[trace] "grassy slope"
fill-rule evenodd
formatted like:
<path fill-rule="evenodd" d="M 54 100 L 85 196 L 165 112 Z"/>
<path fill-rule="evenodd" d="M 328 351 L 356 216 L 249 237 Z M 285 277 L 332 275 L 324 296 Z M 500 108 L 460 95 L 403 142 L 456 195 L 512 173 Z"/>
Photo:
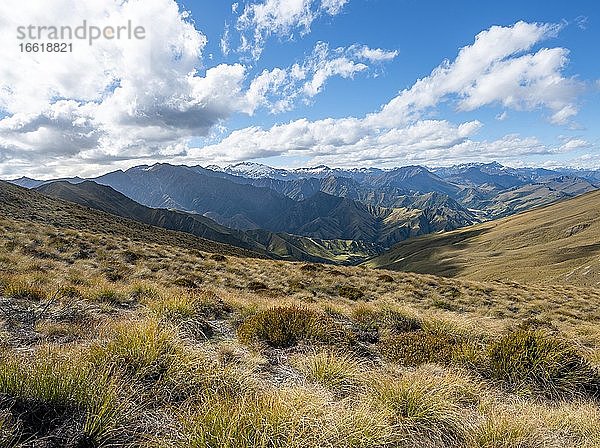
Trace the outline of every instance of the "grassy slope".
<path fill-rule="evenodd" d="M 220 447 L 485 447 L 489 448 L 600 447 L 597 368 L 600 364 L 600 289 L 565 286 L 530 286 L 507 282 L 484 283 L 355 267 L 336 267 L 214 255 L 184 244 L 170 233 L 142 227 L 60 202 L 27 203 L 18 190 L 3 190 L 0 224 L 0 446 L 31 446 L 33 440 L 53 446 Z"/>
<path fill-rule="evenodd" d="M 265 256 L 255 252 L 200 238 L 185 233 L 170 231 L 123 218 L 58 199 L 54 199 L 35 192 L 0 181 L 0 217 L 28 222 L 30 221 L 51 224 L 59 228 L 83 230 L 99 235 L 109 236 L 114 235 L 136 241 L 163 243 L 178 247 L 243 256 Z"/>
<path fill-rule="evenodd" d="M 600 202 L 600 192 L 592 192 L 573 199 L 559 202 L 549 206 L 525 212 L 518 215 L 446 233 L 426 236 L 400 243 L 388 252 L 365 263 L 367 266 L 397 270 L 453 276 L 482 280 L 503 280 L 508 279 L 525 282 L 562 283 L 584 286 L 596 286 L 600 280 Z"/>
<path fill-rule="evenodd" d="M 96 184 L 92 182 L 84 182 L 77 184 L 71 184 L 67 182 L 54 182 L 43 185 L 35 190 L 51 197 L 68 201 L 154 226 L 191 234 L 198 237 L 240 248 L 270 257 L 297 261 L 332 262 L 347 264 L 360 262 L 381 252 L 381 248 L 373 243 L 365 243 L 342 240 L 321 240 L 281 233 L 275 233 L 263 230 L 251 230 L 246 232 L 225 227 L 206 217 L 173 210 L 157 209 L 146 207 L 128 198 L 109 187 Z"/>

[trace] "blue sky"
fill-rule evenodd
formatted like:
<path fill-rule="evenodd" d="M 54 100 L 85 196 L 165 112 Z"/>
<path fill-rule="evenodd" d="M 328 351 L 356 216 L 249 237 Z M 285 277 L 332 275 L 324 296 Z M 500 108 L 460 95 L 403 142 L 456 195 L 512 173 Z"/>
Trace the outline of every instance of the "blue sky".
<path fill-rule="evenodd" d="M 223 165 L 253 160 L 277 166 L 326 164 L 334 166 L 398 166 L 418 163 L 431 166 L 496 160 L 509 165 L 600 167 L 598 119 L 600 115 L 600 63 L 596 46 L 600 39 L 600 6 L 591 0 L 570 2 L 510 1 L 503 2 L 387 0 L 243 0 L 237 1 L 175 0 L 108 0 L 74 8 L 74 0 L 58 0 L 49 14 L 46 2 L 34 0 L 27 10 L 17 0 L 8 0 L 2 15 L 30 23 L 95 20 L 110 24 L 126 18 L 147 27 L 150 38 L 143 42 L 101 42 L 61 60 L 38 55 L 6 54 L 7 65 L 0 73 L 0 174 L 48 175 L 91 174 L 157 162 Z M 12 27 L 0 31 L 6 41 L 14 40 Z M 79 81 L 66 81 L 65 72 Z"/>
<path fill-rule="evenodd" d="M 401 90 L 411 87 L 416 80 L 427 75 L 445 59 L 454 60 L 459 48 L 471 44 L 478 33 L 494 25 L 509 26 L 519 21 L 561 24 L 562 28 L 557 36 L 535 47 L 558 46 L 569 49 L 569 62 L 563 73 L 591 82 L 589 90 L 580 100 L 582 106 L 574 126 L 556 126 L 543 119 L 541 111 L 508 111 L 499 104 L 468 112 L 457 112 L 451 104 L 433 111 L 431 116 L 453 120 L 479 119 L 486 124 L 479 135 L 495 140 L 510 132 L 537 136 L 550 145 L 562 136 L 584 137 L 589 141 L 599 145 L 600 96 L 592 81 L 600 78 L 600 58 L 594 57 L 600 37 L 600 5 L 594 1 L 559 2 L 537 1 L 512 1 L 498 2 L 460 1 L 454 2 L 405 0 L 361 0 L 348 2 L 341 14 L 334 17 L 324 17 L 314 22 L 309 35 L 279 38 L 274 36 L 268 43 L 261 58 L 256 64 L 256 71 L 283 64 L 291 64 L 304 58 L 319 41 L 326 42 L 332 47 L 345 47 L 358 43 L 373 47 L 400 51 L 393 61 L 380 64 L 373 73 L 356 75 L 353 79 L 335 79 L 330 81 L 325 91 L 316 99 L 285 114 L 275 115 L 263 112 L 252 117 L 235 117 L 230 122 L 231 128 L 255 125 L 268 126 L 301 117 L 316 119 L 330 117 L 359 116 L 376 110 Z M 236 16 L 227 2 L 182 1 L 180 5 L 190 10 L 195 21 L 207 34 L 209 41 L 206 50 L 214 56 L 213 63 L 237 61 L 238 54 L 222 55 L 219 45 L 224 23 L 235 23 Z M 544 157 L 531 157 L 532 163 L 544 163 Z M 495 118 L 506 111 L 507 119 L 500 121 Z M 573 154 L 553 159 L 568 160 Z M 268 164 L 273 160 L 263 159 Z"/>

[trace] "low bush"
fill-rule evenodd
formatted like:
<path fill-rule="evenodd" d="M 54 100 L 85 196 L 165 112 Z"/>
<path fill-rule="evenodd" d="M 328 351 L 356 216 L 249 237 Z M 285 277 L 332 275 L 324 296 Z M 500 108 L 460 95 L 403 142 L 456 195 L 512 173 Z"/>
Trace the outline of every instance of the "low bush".
<path fill-rule="evenodd" d="M 377 280 L 380 282 L 388 283 L 392 283 L 394 282 L 394 278 L 391 275 L 387 274 L 382 274 L 377 277 Z"/>
<path fill-rule="evenodd" d="M 346 298 L 353 301 L 357 301 L 363 299 L 365 295 L 363 291 L 353 286 L 349 285 L 341 285 L 336 288 L 339 296 Z"/>
<path fill-rule="evenodd" d="M 200 287 L 203 281 L 202 279 L 196 276 L 190 276 L 188 277 L 180 277 L 173 281 L 173 285 L 177 286 L 190 289 L 194 289 Z"/>
<path fill-rule="evenodd" d="M 354 310 L 352 316 L 353 320 L 361 330 L 368 331 L 378 331 L 386 329 L 394 333 L 413 332 L 421 329 L 422 325 L 421 320 L 415 316 L 408 313 L 402 312 L 397 310 L 376 308 L 368 306 L 357 306 Z"/>
<path fill-rule="evenodd" d="M 309 273 L 317 272 L 317 271 L 321 270 L 321 267 L 315 264 L 305 264 L 300 267 L 300 269 L 301 271 Z"/>
<path fill-rule="evenodd" d="M 378 347 L 383 356 L 395 362 L 408 366 L 416 366 L 427 363 L 434 363 L 447 364 L 452 360 L 453 352 L 457 344 L 456 339 L 452 336 L 439 333 L 430 333 L 423 331 L 416 331 L 397 334 L 388 334 L 381 338 L 378 344 Z"/>
<path fill-rule="evenodd" d="M 303 340 L 308 340 L 324 342 L 342 342 L 349 338 L 344 329 L 338 326 L 327 316 L 306 308 L 295 306 L 282 306 L 260 311 L 246 319 L 238 329 L 238 337 L 242 342 L 247 343 L 259 341 L 264 342 L 273 347 L 282 348 L 293 346 Z"/>
<path fill-rule="evenodd" d="M 528 394 L 535 393 L 554 399 L 587 394 L 598 394 L 598 387 L 600 383 L 598 372 L 585 358 L 566 342 L 556 337 L 540 331 L 516 331 L 500 338 L 489 346 L 486 361 L 481 367 L 482 373 L 492 379 L 501 381 L 504 385 L 516 392 Z"/>
<path fill-rule="evenodd" d="M 258 281 L 251 281 L 247 286 L 249 290 L 254 291 L 259 291 L 266 290 L 269 288 L 268 287 L 265 283 Z"/>

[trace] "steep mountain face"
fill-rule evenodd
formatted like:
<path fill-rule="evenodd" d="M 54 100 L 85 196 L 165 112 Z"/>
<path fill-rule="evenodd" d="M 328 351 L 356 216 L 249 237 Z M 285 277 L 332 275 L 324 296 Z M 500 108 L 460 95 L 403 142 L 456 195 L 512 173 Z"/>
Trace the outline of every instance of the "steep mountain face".
<path fill-rule="evenodd" d="M 281 214 L 277 216 L 267 224 L 267 228 L 276 231 L 286 231 L 291 233 L 325 239 L 332 239 L 335 234 L 341 239 L 356 240 L 376 242 L 379 228 L 378 219 L 371 214 L 367 206 L 351 199 L 334 196 L 319 192 L 310 198 L 299 202 Z"/>
<path fill-rule="evenodd" d="M 186 213 L 174 210 L 156 209 L 144 206 L 128 198 L 110 187 L 88 181 L 74 185 L 63 181 L 40 185 L 36 190 L 48 196 L 68 201 L 154 226 L 186 233 L 245 249 L 270 257 L 289 260 L 320 262 L 327 263 L 332 261 L 345 264 L 358 262 L 382 252 L 384 248 L 376 244 L 358 243 L 336 239 L 326 241 L 281 233 L 275 233 L 264 230 L 244 231 L 227 228 L 202 215 Z"/>
<path fill-rule="evenodd" d="M 391 187 L 410 192 L 423 193 L 435 192 L 439 193 L 446 194 L 452 197 L 458 193 L 461 188 L 446 181 L 424 168 L 419 166 L 409 166 L 382 172 L 374 176 L 369 176 L 364 180 L 373 187 Z"/>
<path fill-rule="evenodd" d="M 341 239 L 348 239 L 376 243 L 384 247 L 388 247 L 407 238 L 433 232 L 449 230 L 479 222 L 476 216 L 446 196 L 433 193 L 419 196 L 417 201 L 410 197 L 405 197 L 406 206 L 401 205 L 396 208 L 387 208 L 369 205 L 356 201 L 319 192 L 310 198 L 299 202 L 285 213 L 277 217 L 268 224 L 268 228 L 277 231 L 284 229 L 292 233 L 324 239 L 332 239 L 332 235 L 340 235 Z"/>
<path fill-rule="evenodd" d="M 487 164 L 471 164 L 459 165 L 447 168 L 442 168 L 432 169 L 433 172 L 445 180 L 451 182 L 469 187 L 480 187 L 486 185 L 498 189 L 507 189 L 522 185 L 533 180 L 527 173 L 520 173 L 514 169 L 508 168 L 494 162 Z"/>
<path fill-rule="evenodd" d="M 383 254 L 365 263 L 369 266 L 395 270 L 463 277 L 479 280 L 503 280 L 507 278 L 522 282 L 536 282 L 567 283 L 576 285 L 597 287 L 600 277 L 600 192 L 596 191 L 505 218 L 468 227 L 441 234 L 428 235 L 402 242 Z"/>
<path fill-rule="evenodd" d="M 387 247 L 407 237 L 434 231 L 446 230 L 480 221 L 475 215 L 445 195 L 426 195 L 414 193 L 415 188 L 425 189 L 426 181 L 446 191 L 456 190 L 418 166 L 386 172 L 374 169 L 355 171 L 366 187 L 350 177 L 351 171 L 325 169 L 297 170 L 289 175 L 296 180 L 286 181 L 279 179 L 238 177 L 237 182 L 231 174 L 213 171 L 199 167 L 185 167 L 165 165 L 156 165 L 152 167 L 140 167 L 121 172 L 114 172 L 96 179 L 100 183 L 109 185 L 137 201 L 149 206 L 171 208 L 199 213 L 225 226 L 244 230 L 261 228 L 270 231 L 311 237 L 323 240 L 355 240 Z M 317 172 L 328 175 L 317 178 L 302 176 Z M 270 172 L 253 166 L 252 174 Z M 442 198 L 443 205 L 435 202 L 434 198 Z M 371 187 L 381 183 L 381 191 Z M 334 171 L 343 177 L 331 176 Z M 281 170 L 277 170 L 279 177 L 283 177 Z"/>
<path fill-rule="evenodd" d="M 242 232 L 224 227 L 201 215 L 170 210 L 149 208 L 140 204 L 111 188 L 88 181 L 76 185 L 62 181 L 40 185 L 36 190 L 48 196 L 68 201 L 154 226 L 188 233 L 196 236 L 258 252 L 266 255 L 264 248 L 254 242 Z"/>
<path fill-rule="evenodd" d="M 487 220 L 500 218 L 597 189 L 594 171 L 565 171 L 536 168 L 508 168 L 496 163 L 459 165 L 451 167 L 428 169 L 418 166 L 389 169 L 368 168 L 342 169 L 323 166 L 290 170 L 278 169 L 255 163 L 243 163 L 224 168 L 159 164 L 112 172 L 92 180 L 122 193 L 123 197 L 102 198 L 102 193 L 92 201 L 81 192 L 79 198 L 69 197 L 69 189 L 64 186 L 53 192 L 58 196 L 112 213 L 167 228 L 179 230 L 263 253 L 271 251 L 285 258 L 353 261 L 379 253 L 401 241 L 430 233 L 445 232 Z M 43 188 L 47 182 L 24 178 L 13 181 L 31 187 Z M 82 183 L 82 178 L 67 179 L 71 183 Z M 128 204 L 122 199 L 126 197 L 140 204 Z"/>
<path fill-rule="evenodd" d="M 38 222 L 60 229 L 69 229 L 79 231 L 85 231 L 109 237 L 116 236 L 146 243 L 156 243 L 210 252 L 240 256 L 265 257 L 265 254 L 225 244 L 184 233 L 171 231 L 83 206 L 69 201 L 53 198 L 41 193 L 0 181 L 0 217 L 17 221 Z"/>
<path fill-rule="evenodd" d="M 97 183 L 111 187 L 143 205 L 156 208 L 170 208 L 201 214 L 208 214 L 214 220 L 223 225 L 240 229 L 260 228 L 274 216 L 281 213 L 293 204 L 292 200 L 270 189 L 239 184 L 226 179 L 207 175 L 195 168 L 158 164 L 151 167 L 135 167 L 124 172 L 118 171 L 94 179 Z"/>

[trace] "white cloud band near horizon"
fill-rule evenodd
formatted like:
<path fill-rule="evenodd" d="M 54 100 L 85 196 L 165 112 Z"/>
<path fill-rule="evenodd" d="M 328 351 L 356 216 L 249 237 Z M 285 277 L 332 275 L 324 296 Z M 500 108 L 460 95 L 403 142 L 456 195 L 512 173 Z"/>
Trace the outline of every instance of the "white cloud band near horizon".
<path fill-rule="evenodd" d="M 90 175 L 147 162 L 205 163 L 236 162 L 268 157 L 304 158 L 309 163 L 326 163 L 338 166 L 426 163 L 437 160 L 459 161 L 471 158 L 511 160 L 527 154 L 554 154 L 583 148 L 586 139 L 579 137 L 552 145 L 543 145 L 538 137 L 509 134 L 493 141 L 475 139 L 484 123 L 478 120 L 456 123 L 434 117 L 439 104 L 450 104 L 460 111 L 472 111 L 489 106 L 544 114 L 547 120 L 557 125 L 569 125 L 580 110 L 578 98 L 586 84 L 563 74 L 570 53 L 565 47 L 532 49 L 561 31 L 558 25 L 519 22 L 511 26 L 494 26 L 477 34 L 473 43 L 460 49 L 454 61 L 443 61 L 438 67 L 384 104 L 380 109 L 360 117 L 328 118 L 312 121 L 302 117 L 267 129 L 257 125 L 232 131 L 218 142 L 201 148 L 190 147 L 191 138 L 208 136 L 237 114 L 252 116 L 259 110 L 274 114 L 293 110 L 298 102 L 313 101 L 331 77 L 350 78 L 369 71 L 372 64 L 386 63 L 398 57 L 398 51 L 369 47 L 361 42 L 348 47 L 331 49 L 326 42 L 319 42 L 306 58 L 280 67 L 267 68 L 251 77 L 244 62 L 196 68 L 210 62 L 202 57 L 208 40 L 173 0 L 139 0 L 77 3 L 78 9 L 72 9 L 74 0 L 58 0 L 51 10 L 42 2 L 26 3 L 9 0 L 0 4 L 0 38 L 7 42 L 14 38 L 15 25 L 25 23 L 77 23 L 83 16 L 100 24 L 130 19 L 147 27 L 150 38 L 144 42 L 99 43 L 74 57 L 62 59 L 46 55 L 26 59 L 8 46 L 2 50 L 3 64 L 0 68 L 0 106 L 6 113 L 0 121 L 0 175 L 45 173 Z M 296 1 L 289 3 L 267 0 L 236 8 L 241 17 L 252 17 L 244 31 L 273 22 L 270 34 L 282 36 L 299 30 L 310 31 L 310 25 L 320 14 L 334 16 L 344 10 L 347 0 Z M 259 44 L 266 44 L 266 34 Z"/>

